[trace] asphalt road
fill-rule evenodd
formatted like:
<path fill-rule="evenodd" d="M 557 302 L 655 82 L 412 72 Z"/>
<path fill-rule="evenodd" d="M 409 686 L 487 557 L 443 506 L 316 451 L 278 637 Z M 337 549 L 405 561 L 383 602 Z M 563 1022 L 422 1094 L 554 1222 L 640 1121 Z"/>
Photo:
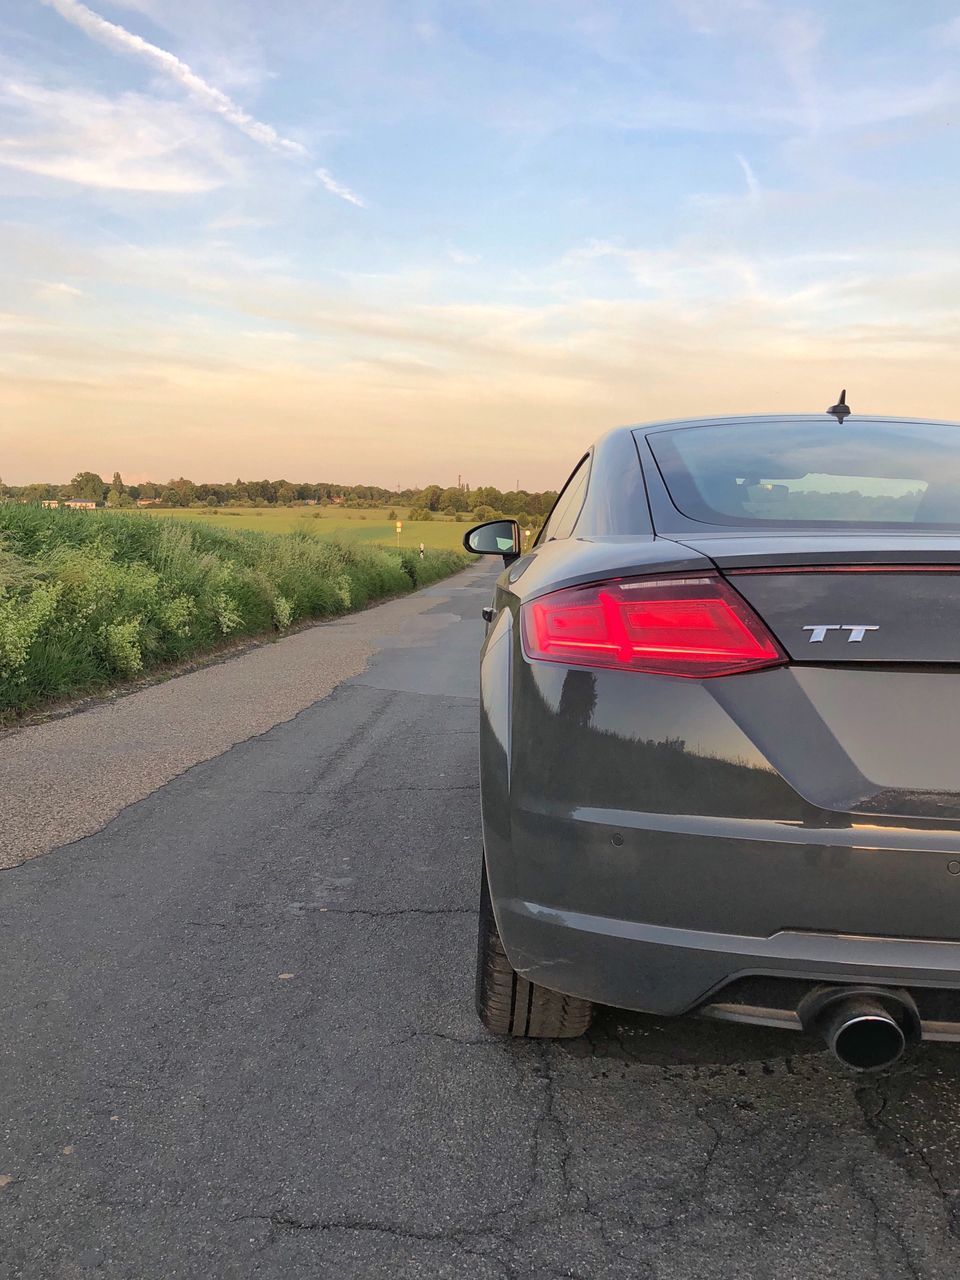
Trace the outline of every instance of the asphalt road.
<path fill-rule="evenodd" d="M 193 767 L 120 813 L 103 831 L 0 874 L 0 1276 L 39 1280 L 273 1277 L 680 1278 L 955 1277 L 960 1269 L 960 1048 L 926 1047 L 891 1075 L 869 1081 L 845 1076 L 815 1044 L 781 1033 L 603 1012 L 588 1040 L 553 1044 L 498 1042 L 485 1035 L 471 1007 L 480 852 L 476 774 L 476 657 L 492 573 L 482 569 L 431 589 L 431 604 L 409 627 L 380 636 L 366 670 L 290 720 Z"/>

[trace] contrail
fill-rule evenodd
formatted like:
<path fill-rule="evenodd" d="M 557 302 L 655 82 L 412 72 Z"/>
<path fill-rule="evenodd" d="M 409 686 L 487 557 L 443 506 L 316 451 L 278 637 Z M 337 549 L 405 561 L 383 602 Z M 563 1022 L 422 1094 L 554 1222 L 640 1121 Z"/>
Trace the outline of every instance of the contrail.
<path fill-rule="evenodd" d="M 81 29 L 92 38 L 122 52 L 131 53 L 150 63 L 181 84 L 193 97 L 237 127 L 253 140 L 272 149 L 305 156 L 306 150 L 301 144 L 282 137 L 272 126 L 258 121 L 243 110 L 226 95 L 202 79 L 185 63 L 174 55 L 98 15 L 78 0 L 42 0 L 66 20 Z"/>
<path fill-rule="evenodd" d="M 741 153 L 735 153 L 740 166 L 743 172 L 748 191 L 748 195 L 751 200 L 758 200 L 761 194 L 761 187 L 755 172 L 747 159 Z"/>
<path fill-rule="evenodd" d="M 366 207 L 364 200 L 349 188 L 339 182 L 324 168 L 318 168 L 315 172 L 325 189 L 344 200 L 360 207 Z"/>
<path fill-rule="evenodd" d="M 221 91 L 198 75 L 184 62 L 173 54 L 99 15 L 78 0 L 41 0 L 62 17 L 92 38 L 116 50 L 139 57 L 182 85 L 194 99 L 226 120 L 255 142 L 277 152 L 306 158 L 310 154 L 302 144 L 282 136 L 270 125 L 257 120 Z M 316 172 L 326 189 L 340 198 L 362 207 L 364 201 L 322 169 Z"/>

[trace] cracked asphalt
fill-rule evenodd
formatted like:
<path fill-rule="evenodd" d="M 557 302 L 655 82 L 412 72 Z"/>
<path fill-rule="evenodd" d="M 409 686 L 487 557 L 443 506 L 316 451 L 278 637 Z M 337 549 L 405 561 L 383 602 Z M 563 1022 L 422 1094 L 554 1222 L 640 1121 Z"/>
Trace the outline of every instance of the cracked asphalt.
<path fill-rule="evenodd" d="M 929 1045 L 883 1078 L 847 1077 L 814 1042 L 784 1033 L 602 1011 L 588 1040 L 558 1043 L 495 1042 L 474 1018 L 472 996 L 479 861 L 476 657 L 493 571 L 482 568 L 431 589 L 431 607 L 380 638 L 366 669 L 287 721 L 189 769 L 122 811 L 103 830 L 0 874 L 0 1276 L 38 1280 L 287 1277 L 641 1278 L 792 1277 L 955 1277 L 960 1269 L 960 1049 Z"/>

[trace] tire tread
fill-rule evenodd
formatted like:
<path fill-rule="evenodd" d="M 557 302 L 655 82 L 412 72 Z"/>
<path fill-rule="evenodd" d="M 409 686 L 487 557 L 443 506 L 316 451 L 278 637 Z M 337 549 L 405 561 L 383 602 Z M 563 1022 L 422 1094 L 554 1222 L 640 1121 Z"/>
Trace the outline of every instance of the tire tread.
<path fill-rule="evenodd" d="M 522 977 L 511 966 L 504 950 L 495 921 L 484 866 L 479 917 L 476 996 L 477 1012 L 484 1025 L 494 1034 L 530 1038 L 573 1038 L 581 1035 L 589 1028 L 593 1007 L 590 1001 L 554 991 Z"/>

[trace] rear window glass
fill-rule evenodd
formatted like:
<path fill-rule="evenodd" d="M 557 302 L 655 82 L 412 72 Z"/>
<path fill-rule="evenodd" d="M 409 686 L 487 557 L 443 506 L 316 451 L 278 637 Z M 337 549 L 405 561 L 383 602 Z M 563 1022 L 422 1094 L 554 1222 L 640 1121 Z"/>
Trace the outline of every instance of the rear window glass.
<path fill-rule="evenodd" d="M 648 434 L 647 438 L 675 506 L 686 516 L 709 523 L 736 526 L 753 525 L 905 525 L 960 528 L 960 427 L 930 423 L 854 422 L 766 422 L 681 428 Z"/>

